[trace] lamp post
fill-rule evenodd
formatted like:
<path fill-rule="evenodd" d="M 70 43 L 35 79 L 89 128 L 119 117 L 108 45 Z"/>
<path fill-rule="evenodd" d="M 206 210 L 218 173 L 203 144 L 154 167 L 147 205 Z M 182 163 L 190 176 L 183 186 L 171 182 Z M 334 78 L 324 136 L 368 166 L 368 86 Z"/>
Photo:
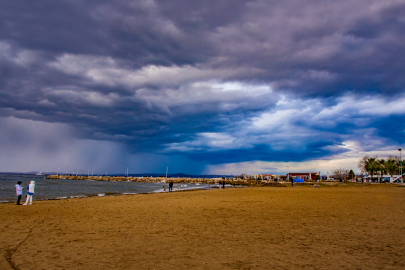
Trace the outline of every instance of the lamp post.
<path fill-rule="evenodd" d="M 402 150 L 400 147 L 398 150 L 400 153 L 400 171 L 401 179 L 401 183 L 403 183 L 402 170 L 402 158 L 401 154 Z"/>

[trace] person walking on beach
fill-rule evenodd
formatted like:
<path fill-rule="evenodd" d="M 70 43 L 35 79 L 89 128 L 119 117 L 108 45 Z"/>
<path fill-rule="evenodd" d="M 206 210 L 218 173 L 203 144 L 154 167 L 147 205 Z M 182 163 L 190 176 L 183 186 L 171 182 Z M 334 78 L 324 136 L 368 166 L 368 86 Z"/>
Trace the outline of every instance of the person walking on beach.
<path fill-rule="evenodd" d="M 23 190 L 21 186 L 22 182 L 20 181 L 19 180 L 15 186 L 16 187 L 17 201 L 17 205 L 21 205 L 20 202 L 23 192 Z"/>
<path fill-rule="evenodd" d="M 24 205 L 27 205 L 29 201 L 30 206 L 32 203 L 32 197 L 34 194 L 35 185 L 35 181 L 31 181 L 29 185 L 30 186 L 27 186 L 28 191 L 27 192 L 27 197 L 26 201 Z"/>
<path fill-rule="evenodd" d="M 169 192 L 172 191 L 173 187 L 173 181 L 171 180 L 169 184 Z"/>
<path fill-rule="evenodd" d="M 225 189 L 225 178 L 222 183 L 222 188 Z"/>

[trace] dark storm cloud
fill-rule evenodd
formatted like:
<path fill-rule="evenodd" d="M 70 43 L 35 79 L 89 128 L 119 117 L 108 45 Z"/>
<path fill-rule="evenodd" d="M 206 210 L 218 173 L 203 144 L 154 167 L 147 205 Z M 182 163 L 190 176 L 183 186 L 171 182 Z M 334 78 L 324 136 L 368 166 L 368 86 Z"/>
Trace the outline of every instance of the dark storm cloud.
<path fill-rule="evenodd" d="M 279 160 L 296 161 L 316 158 L 346 151 L 340 147 L 346 140 L 359 141 L 363 133 L 376 140 L 399 143 L 403 131 L 396 131 L 385 127 L 393 124 L 405 114 L 400 104 L 404 99 L 404 80 L 405 4 L 401 1 L 303 1 L 297 0 L 279 1 L 47 1 L 16 0 L 0 2 L 0 116 L 66 124 L 75 128 L 74 136 L 84 139 L 103 140 L 123 143 L 129 151 L 148 151 L 169 155 L 181 155 L 213 164 L 257 159 L 269 161 Z"/>

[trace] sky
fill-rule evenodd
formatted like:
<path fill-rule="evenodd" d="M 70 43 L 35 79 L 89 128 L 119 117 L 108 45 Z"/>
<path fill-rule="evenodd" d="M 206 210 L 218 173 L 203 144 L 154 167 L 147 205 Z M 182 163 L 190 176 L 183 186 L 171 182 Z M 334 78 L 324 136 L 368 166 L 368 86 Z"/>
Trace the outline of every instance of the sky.
<path fill-rule="evenodd" d="M 0 1 L 0 172 L 50 171 L 66 173 L 123 174 L 128 169 L 130 173 L 166 173 L 211 174 L 271 173 L 280 174 L 295 171 L 327 172 L 337 168 L 353 169 L 356 173 L 358 160 L 365 155 L 384 157 L 399 154 L 398 148 L 404 147 L 405 85 L 405 2 L 401 0 L 342 0 L 338 1 L 290 0 L 280 1 L 266 0 L 248 1 L 232 0 L 214 1 L 142 0 L 93 1 L 71 0 Z"/>

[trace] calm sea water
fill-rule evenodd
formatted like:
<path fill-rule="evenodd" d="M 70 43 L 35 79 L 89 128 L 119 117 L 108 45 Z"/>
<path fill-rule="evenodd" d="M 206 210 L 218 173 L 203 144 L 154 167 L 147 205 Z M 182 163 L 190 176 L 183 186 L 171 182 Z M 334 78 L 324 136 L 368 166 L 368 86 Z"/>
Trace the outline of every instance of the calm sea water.
<path fill-rule="evenodd" d="M 163 187 L 164 185 L 168 189 L 168 183 L 151 183 L 129 182 L 90 181 L 80 180 L 49 179 L 45 179 L 44 176 L 26 175 L 0 174 L 0 202 L 12 202 L 16 201 L 16 194 L 15 185 L 18 181 L 22 181 L 23 193 L 22 200 L 25 200 L 26 188 L 33 179 L 35 182 L 35 193 L 33 197 L 34 200 L 62 199 L 78 197 L 97 196 L 125 194 L 133 194 L 159 192 L 164 192 Z M 205 184 L 174 184 L 173 190 L 200 189 L 205 189 L 214 187 L 213 185 L 209 186 Z"/>

